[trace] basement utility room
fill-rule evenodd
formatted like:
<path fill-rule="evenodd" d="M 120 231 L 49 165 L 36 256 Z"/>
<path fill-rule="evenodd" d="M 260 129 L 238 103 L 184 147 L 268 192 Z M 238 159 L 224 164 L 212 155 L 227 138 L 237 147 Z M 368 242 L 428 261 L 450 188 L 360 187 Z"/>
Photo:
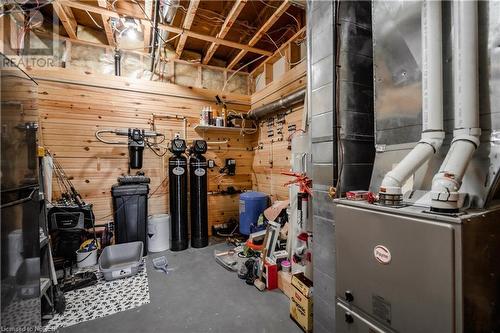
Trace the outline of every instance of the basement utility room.
<path fill-rule="evenodd" d="M 500 136 L 500 0 L 7 0 L 0 2 L 0 289 L 0 328 L 6 332 L 152 332 L 193 333 L 201 332 L 278 333 L 469 333 L 500 332 Z"/>

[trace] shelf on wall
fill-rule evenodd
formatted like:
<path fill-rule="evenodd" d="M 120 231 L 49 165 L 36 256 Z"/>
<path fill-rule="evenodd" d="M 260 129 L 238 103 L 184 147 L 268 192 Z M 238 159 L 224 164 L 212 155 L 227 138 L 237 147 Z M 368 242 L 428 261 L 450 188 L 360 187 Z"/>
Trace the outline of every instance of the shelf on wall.
<path fill-rule="evenodd" d="M 241 128 L 233 127 L 223 127 L 207 125 L 196 125 L 194 128 L 195 131 L 204 131 L 223 132 L 241 132 Z"/>

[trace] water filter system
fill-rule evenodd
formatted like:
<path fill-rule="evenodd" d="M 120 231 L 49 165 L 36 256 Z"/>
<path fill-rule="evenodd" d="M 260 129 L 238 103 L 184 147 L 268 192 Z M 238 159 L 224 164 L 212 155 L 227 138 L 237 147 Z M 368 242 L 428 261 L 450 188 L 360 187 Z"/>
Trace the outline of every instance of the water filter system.
<path fill-rule="evenodd" d="M 171 251 L 182 251 L 188 247 L 188 216 L 187 212 L 188 200 L 188 164 L 189 164 L 190 202 L 191 230 L 191 246 L 194 248 L 200 248 L 208 246 L 208 204 L 207 197 L 208 193 L 207 166 L 207 160 L 203 155 L 207 150 L 207 142 L 203 140 L 194 140 L 192 145 L 189 149 L 189 163 L 185 156 L 186 148 L 186 141 L 177 137 L 171 141 L 170 150 L 173 154 L 169 160 L 169 179 L 171 227 Z"/>
<path fill-rule="evenodd" d="M 191 223 L 191 247 L 198 248 L 206 247 L 208 244 L 208 224 L 207 179 L 207 163 L 206 159 L 202 154 L 206 153 L 207 149 L 207 143 L 203 140 L 194 140 L 190 150 L 189 166 L 190 172 L 190 201 Z"/>
<path fill-rule="evenodd" d="M 170 149 L 173 155 L 169 159 L 169 196 L 171 223 L 171 251 L 180 251 L 185 250 L 188 246 L 188 216 L 187 212 L 188 200 L 187 193 L 188 189 L 187 184 L 187 159 L 184 155 L 186 148 L 186 141 L 176 136 L 171 142 Z"/>
<path fill-rule="evenodd" d="M 169 159 L 168 175 L 169 179 L 169 197 L 171 222 L 170 227 L 170 247 L 172 251 L 181 251 L 187 249 L 189 245 L 188 202 L 188 176 L 190 181 L 191 223 L 191 247 L 200 248 L 208 246 L 208 207 L 207 196 L 208 192 L 207 167 L 207 160 L 203 155 L 207 150 L 207 142 L 203 140 L 194 140 L 189 150 L 189 170 L 186 152 L 186 141 L 178 135 L 170 142 L 169 149 L 172 155 Z M 164 136 L 157 132 L 131 128 L 129 129 L 101 130 L 96 132 L 96 136 L 102 143 L 128 145 L 129 151 L 129 165 L 131 169 L 142 169 L 143 151 L 146 145 L 150 148 L 153 143 L 149 143 L 147 138 Z M 134 183 L 141 183 L 142 176 L 124 176 L 122 181 L 114 187 L 115 193 L 119 189 L 125 189 L 124 185 L 130 185 L 128 179 Z M 106 133 L 124 136 L 128 136 L 128 142 L 109 141 L 101 136 Z M 146 241 L 145 222 L 147 214 L 141 214 L 140 230 L 145 230 L 138 233 L 139 240 Z M 115 204 L 114 208 L 116 212 L 125 212 L 128 205 L 126 200 L 120 204 Z M 147 198 L 145 195 L 145 202 L 142 206 L 147 211 Z M 125 236 L 122 242 L 127 241 Z"/>
<path fill-rule="evenodd" d="M 155 131 L 146 130 L 137 128 L 123 128 L 125 129 L 103 130 L 99 130 L 95 132 L 96 138 L 101 142 L 106 144 L 123 145 L 127 145 L 129 153 L 129 169 L 141 169 L 143 164 L 143 153 L 146 146 L 154 151 L 153 148 L 159 144 L 155 142 L 149 142 L 149 139 L 154 138 L 158 138 L 160 137 L 164 139 L 164 135 Z M 102 134 L 114 134 L 120 136 L 125 136 L 129 139 L 126 141 L 111 141 L 103 137 Z"/>

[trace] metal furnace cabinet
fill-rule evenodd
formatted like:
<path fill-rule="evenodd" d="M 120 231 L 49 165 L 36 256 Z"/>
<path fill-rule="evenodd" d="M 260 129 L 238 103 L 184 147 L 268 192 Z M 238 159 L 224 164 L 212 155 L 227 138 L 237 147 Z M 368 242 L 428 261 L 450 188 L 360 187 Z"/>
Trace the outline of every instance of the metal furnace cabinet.
<path fill-rule="evenodd" d="M 424 332 L 428 333 L 461 332 L 491 332 L 500 330 L 500 312 L 498 303 L 500 299 L 500 209 L 476 211 L 459 216 L 447 216 L 428 213 L 425 208 L 412 206 L 401 208 L 392 208 L 346 200 L 337 200 L 335 204 L 336 251 L 336 332 Z"/>

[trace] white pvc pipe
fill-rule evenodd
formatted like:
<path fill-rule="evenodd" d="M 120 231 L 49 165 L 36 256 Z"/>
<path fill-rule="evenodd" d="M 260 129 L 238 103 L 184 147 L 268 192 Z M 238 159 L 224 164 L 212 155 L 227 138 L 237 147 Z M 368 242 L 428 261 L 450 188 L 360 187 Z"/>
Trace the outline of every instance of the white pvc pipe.
<path fill-rule="evenodd" d="M 442 55 L 442 12 L 441 1 L 424 1 L 422 7 L 422 109 L 423 131 L 443 131 L 443 73 L 442 64 L 443 60 Z"/>
<path fill-rule="evenodd" d="M 478 13 L 477 2 L 474 0 L 456 1 L 453 4 L 453 26 L 454 32 L 452 60 L 453 58 L 453 74 L 454 96 L 455 112 L 457 117 L 455 119 L 455 129 L 479 128 L 479 98 L 478 89 L 479 85 L 478 70 Z"/>
<path fill-rule="evenodd" d="M 479 98 L 478 89 L 479 85 L 478 70 L 478 10 L 476 1 L 454 1 L 452 14 L 453 28 L 453 47 L 452 52 L 453 64 L 454 110 L 455 124 L 454 137 L 449 151 L 438 173 L 434 176 L 431 195 L 432 200 L 431 207 L 435 209 L 460 209 L 459 190 L 465 173 L 470 160 L 479 145 L 479 139 L 481 132 L 479 118 Z"/>
<path fill-rule="evenodd" d="M 423 1 L 421 18 L 422 20 L 422 125 L 423 127 L 422 138 L 412 151 L 391 171 L 387 173 L 382 182 L 380 189 L 380 193 L 395 195 L 402 195 L 401 187 L 406 180 L 419 168 L 437 152 L 441 146 L 444 138 L 443 123 L 443 82 L 442 59 L 442 12 L 441 1 L 431 1 Z"/>
<path fill-rule="evenodd" d="M 434 154 L 434 148 L 430 145 L 426 144 L 422 144 L 419 142 L 409 154 L 399 162 L 395 168 L 386 174 L 382 182 L 380 191 L 387 194 L 393 194 L 397 195 L 401 194 L 401 186 L 410 176 L 413 173 L 426 161 Z"/>

